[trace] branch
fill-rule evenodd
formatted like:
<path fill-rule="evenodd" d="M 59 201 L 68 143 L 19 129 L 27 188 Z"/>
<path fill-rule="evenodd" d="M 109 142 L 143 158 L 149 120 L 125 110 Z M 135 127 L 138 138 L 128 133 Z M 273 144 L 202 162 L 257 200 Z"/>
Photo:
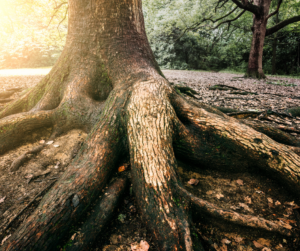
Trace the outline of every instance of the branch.
<path fill-rule="evenodd" d="M 260 10 L 258 6 L 254 5 L 249 2 L 247 1 L 249 0 L 242 0 L 242 2 L 241 2 L 238 0 L 232 0 L 233 4 L 234 3 L 240 8 L 253 13 L 253 14 L 258 15 L 260 14 Z"/>
<path fill-rule="evenodd" d="M 214 23 L 224 18 L 225 18 L 234 12 L 238 7 L 237 5 L 234 9 L 222 17 L 219 18 L 213 21 L 214 20 L 209 20 L 212 21 Z"/>
<path fill-rule="evenodd" d="M 64 2 L 60 4 L 54 8 L 55 11 L 51 17 L 51 18 L 47 26 L 47 29 L 51 23 L 53 19 L 56 15 L 56 14 L 63 5 L 68 4 L 67 2 Z"/>
<path fill-rule="evenodd" d="M 288 25 L 292 23 L 294 23 L 300 21 L 300 15 L 296 16 L 295 16 L 291 18 L 285 20 L 266 30 L 266 36 L 268 36 L 274 33 Z"/>
<path fill-rule="evenodd" d="M 60 8 L 62 6 L 66 4 L 68 4 L 68 2 L 62 2 L 62 3 L 55 7 L 54 9 L 56 10 Z"/>
<path fill-rule="evenodd" d="M 228 29 L 229 27 L 231 23 L 231 22 L 236 20 L 243 15 L 246 11 L 247 10 L 243 10 L 238 16 L 232 19 L 228 20 L 226 20 L 220 23 L 215 27 L 212 29 L 215 29 L 219 27 L 221 25 L 225 23 L 228 23 Z"/>
<path fill-rule="evenodd" d="M 274 15 L 278 13 L 280 7 L 282 2 L 282 0 L 279 0 L 278 3 L 276 10 L 268 15 L 267 18 L 268 19 Z"/>

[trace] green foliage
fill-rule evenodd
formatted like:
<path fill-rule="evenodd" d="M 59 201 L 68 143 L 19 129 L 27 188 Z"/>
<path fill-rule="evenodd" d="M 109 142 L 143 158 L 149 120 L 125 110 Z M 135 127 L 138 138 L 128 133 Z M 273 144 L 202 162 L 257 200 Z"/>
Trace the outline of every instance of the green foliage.
<path fill-rule="evenodd" d="M 48 66 L 53 65 L 56 60 L 59 56 L 63 48 L 67 31 L 67 19 L 61 22 L 65 17 L 67 5 L 63 5 L 57 10 L 54 8 L 63 2 L 63 0 L 54 1 L 44 0 L 0 0 L 0 20 L 1 24 L 0 29 L 0 68 L 10 68 L 31 67 Z"/>
<path fill-rule="evenodd" d="M 152 49 L 159 65 L 163 68 L 170 69 L 223 70 L 241 72 L 245 72 L 247 68 L 252 36 L 251 27 L 253 16 L 248 11 L 230 25 L 224 24 L 214 29 L 221 21 L 213 23 L 211 20 L 216 20 L 221 17 L 230 12 L 235 6 L 231 1 L 215 11 L 216 0 L 188 0 L 184 1 L 180 0 L 165 0 L 161 1 L 157 0 L 144 0 L 143 5 L 147 35 Z M 296 74 L 300 71 L 295 59 L 299 49 L 299 32 L 295 32 L 299 27 L 299 23 L 294 23 L 282 29 L 281 34 L 286 33 L 285 37 L 289 42 L 279 43 L 277 49 L 277 64 L 286 66 L 278 68 L 279 74 Z M 280 9 L 279 20 L 285 20 L 300 13 L 300 0 L 290 0 L 283 3 Z M 269 41 L 264 48 L 263 68 L 266 69 L 266 73 L 270 73 L 272 66 L 272 47 Z M 235 18 L 242 11 L 239 8 L 226 18 L 226 20 Z M 270 12 L 273 12 L 277 6 L 277 2 L 273 0 Z M 276 24 L 273 17 L 269 21 L 268 28 Z M 292 39 L 292 32 L 296 33 Z M 293 39 L 293 46 L 290 45 Z M 293 57 L 293 61 L 288 59 Z"/>

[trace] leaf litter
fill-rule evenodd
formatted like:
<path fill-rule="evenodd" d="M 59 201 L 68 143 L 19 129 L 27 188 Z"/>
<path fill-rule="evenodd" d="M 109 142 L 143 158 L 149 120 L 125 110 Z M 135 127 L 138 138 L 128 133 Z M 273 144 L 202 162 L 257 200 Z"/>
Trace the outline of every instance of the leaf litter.
<path fill-rule="evenodd" d="M 261 176 L 249 173 L 240 173 L 230 174 L 214 170 L 203 170 L 197 173 L 187 168 L 180 168 L 186 164 L 179 162 L 179 175 L 188 190 L 198 196 L 227 210 L 233 210 L 239 213 L 258 215 L 271 220 L 276 220 L 297 228 L 297 223 L 293 210 L 297 205 L 291 195 L 284 191 L 276 182 Z M 244 79 L 233 79 L 239 75 L 205 72 L 179 71 L 167 70 L 163 72 L 170 82 L 185 84 L 198 92 L 196 96 L 203 103 L 245 111 L 251 111 L 255 112 L 268 110 L 281 111 L 287 108 L 299 106 L 300 88 L 300 81 L 295 79 L 287 79 L 284 85 L 269 84 L 262 80 Z M 31 143 L 24 147 L 11 151 L 8 155 L 0 157 L 0 199 L 6 196 L 4 202 L 0 203 L 0 240 L 5 241 L 17 226 L 17 223 L 3 233 L 3 228 L 20 210 L 31 199 L 41 190 L 41 184 L 47 184 L 47 177 L 42 176 L 41 182 L 30 182 L 27 186 L 25 177 L 35 176 L 33 172 L 26 172 L 27 166 L 22 167 L 19 173 L 10 174 L 6 171 L 13 159 L 17 157 L 35 144 L 46 144 L 47 138 L 42 138 L 37 137 L 35 143 Z M 131 251 L 131 244 L 135 244 L 134 248 L 141 248 L 141 241 L 145 241 L 149 246 L 150 250 L 158 250 L 149 232 L 145 227 L 138 213 L 132 209 L 137 207 L 133 194 L 125 195 L 119 214 L 127 215 L 122 224 L 117 218 L 112 221 L 108 229 L 91 249 L 100 251 L 125 250 Z M 209 248 L 210 242 L 215 243 L 219 250 L 237 251 L 248 250 L 262 250 L 266 251 L 278 249 L 282 250 L 297 250 L 299 238 L 285 237 L 285 241 L 281 238 L 270 239 L 270 247 L 260 241 L 264 236 L 250 233 L 241 229 L 234 233 L 228 233 L 229 230 L 234 232 L 227 223 L 219 228 L 213 223 L 195 223 L 196 230 L 203 238 L 205 247 Z M 7 91 L 10 87 L 19 89 L 10 98 L 14 99 L 22 95 L 22 91 L 37 84 L 43 76 L 27 77 L 3 77 L 0 92 Z M 281 118 L 272 115 L 268 120 L 263 121 L 264 123 L 293 128 L 289 133 L 295 137 L 300 138 L 297 132 L 300 128 L 300 117 L 292 118 Z M 247 95 L 231 94 L 232 91 L 212 91 L 207 88 L 218 84 L 231 86 L 248 92 L 257 93 L 258 95 Z M 52 164 L 53 170 L 48 178 L 57 177 L 63 173 L 66 164 L 60 159 L 61 165 L 56 161 Z M 22 215 L 18 222 L 22 222 L 34 209 L 34 207 Z M 269 208 L 267 198 L 272 198 L 274 207 Z M 59 151 L 66 146 L 59 141 L 59 148 L 51 147 Z M 257 249 L 252 241 L 259 243 L 263 248 Z M 200 181 L 201 183 L 188 184 L 192 179 Z M 277 81 L 283 81 L 282 78 L 276 77 Z M 241 96 L 241 99 L 234 99 Z"/>

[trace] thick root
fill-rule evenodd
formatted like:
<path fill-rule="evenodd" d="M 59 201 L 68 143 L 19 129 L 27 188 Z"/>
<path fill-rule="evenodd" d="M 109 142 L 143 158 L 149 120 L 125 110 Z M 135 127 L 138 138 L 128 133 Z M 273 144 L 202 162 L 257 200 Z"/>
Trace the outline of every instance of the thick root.
<path fill-rule="evenodd" d="M 127 176 L 122 178 L 119 178 L 109 185 L 108 189 L 105 191 L 103 196 L 96 205 L 92 213 L 82 226 L 80 231 L 76 233 L 75 238 L 71 239 L 65 251 L 81 251 L 88 250 L 96 239 L 99 234 L 103 231 L 107 224 L 111 219 L 120 201 L 121 197 L 125 190 L 128 184 L 128 180 Z"/>
<path fill-rule="evenodd" d="M 84 146 L 86 148 L 79 158 L 71 165 L 68 168 L 58 182 L 54 186 L 52 190 L 46 195 L 37 209 L 20 227 L 11 238 L 9 243 L 4 250 L 51 250 L 59 244 L 59 240 L 65 235 L 72 223 L 72 221 L 76 221 L 85 211 L 89 204 L 98 196 L 105 185 L 112 171 L 111 167 L 116 165 L 116 156 L 118 156 L 115 146 L 112 146 L 113 142 L 112 135 L 106 136 L 107 127 L 106 130 L 99 134 L 99 136 L 94 138 Z M 95 141 L 95 138 L 99 141 L 93 145 L 91 141 Z M 86 157 L 93 156 L 92 159 Z M 92 146 L 97 148 L 90 148 Z"/>
<path fill-rule="evenodd" d="M 44 144 L 33 148 L 32 150 L 28 151 L 24 154 L 20 156 L 15 160 L 13 162 L 10 167 L 9 171 L 11 172 L 15 172 L 15 171 L 19 170 L 19 169 L 23 163 L 29 160 L 33 155 L 38 153 L 44 148 Z"/>
<path fill-rule="evenodd" d="M 247 125 L 255 130 L 264 134 L 268 136 L 274 140 L 280 143 L 292 146 L 299 147 L 300 145 L 300 141 L 296 138 L 287 133 L 284 132 L 274 127 L 263 123 L 258 121 L 254 121 L 248 120 L 244 119 L 246 120 L 238 120 L 242 123 Z"/>
<path fill-rule="evenodd" d="M 0 120 L 0 155 L 7 151 L 11 149 L 22 142 L 22 136 L 31 133 L 35 130 L 40 128 L 53 126 L 53 111 L 42 111 L 38 112 L 31 112 L 14 115 L 4 118 Z"/>
<path fill-rule="evenodd" d="M 249 215 L 240 214 L 230 210 L 225 210 L 209 202 L 199 198 L 193 195 L 186 190 L 182 187 L 177 185 L 177 189 L 180 195 L 184 197 L 195 205 L 199 211 L 211 217 L 221 219 L 228 222 L 242 226 L 256 228 L 268 231 L 280 233 L 280 234 L 290 236 L 291 234 L 291 226 L 283 223 L 271 221 L 267 220 L 263 218 Z"/>
<path fill-rule="evenodd" d="M 128 108 L 128 135 L 129 141 L 133 183 L 134 190 L 142 216 L 158 242 L 160 250 L 180 250 L 193 251 L 192 241 L 189 224 L 189 220 L 186 213 L 188 207 L 182 199 L 176 199 L 172 190 L 172 183 L 177 183 L 177 177 L 175 172 L 176 164 L 175 158 L 172 146 L 173 128 L 173 121 L 176 115 L 166 96 L 166 92 L 170 91 L 169 87 L 163 83 L 149 81 L 142 83 L 134 89 Z"/>
<path fill-rule="evenodd" d="M 300 191 L 300 157 L 295 153 L 290 151 L 290 148 L 276 142 L 264 135 L 241 123 L 236 119 L 226 116 L 220 116 L 192 106 L 180 96 L 176 94 L 172 99 L 172 103 L 179 118 L 185 125 L 185 129 L 180 129 L 178 133 L 180 139 L 176 139 L 177 145 L 176 149 L 181 156 L 185 154 L 193 155 L 193 158 L 208 166 L 213 166 L 214 164 L 218 167 L 231 166 L 237 168 L 247 168 L 256 167 L 274 174 L 288 185 L 296 193 Z M 182 145 L 179 149 L 178 142 L 182 140 Z M 216 164 L 216 160 L 221 162 Z"/>
<path fill-rule="evenodd" d="M 119 139 L 123 137 L 118 128 L 120 125 L 117 119 L 126 102 L 119 92 L 119 96 L 115 93 L 107 99 L 107 106 L 100 116 L 98 114 L 98 120 L 85 143 L 82 147 L 80 152 L 55 185 L 43 199 L 38 207 L 35 211 L 16 231 L 4 248 L 4 250 L 51 250 L 55 249 L 59 242 L 65 235 L 73 223 L 80 218 L 90 205 L 99 195 L 117 164 L 118 159 L 124 154 L 124 141 Z"/>

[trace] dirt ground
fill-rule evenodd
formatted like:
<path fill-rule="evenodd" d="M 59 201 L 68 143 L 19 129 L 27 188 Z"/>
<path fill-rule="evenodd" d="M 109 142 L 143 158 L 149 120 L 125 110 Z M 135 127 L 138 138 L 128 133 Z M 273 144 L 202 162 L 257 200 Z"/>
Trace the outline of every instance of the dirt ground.
<path fill-rule="evenodd" d="M 272 250 L 289 251 L 300 250 L 299 228 L 300 224 L 299 206 L 300 200 L 294 197 L 277 181 L 273 180 L 263 173 L 256 171 L 228 173 L 224 171 L 216 170 L 212 167 L 208 170 L 202 170 L 194 166 L 178 161 L 178 174 L 182 182 L 190 192 L 227 210 L 231 210 L 239 213 L 259 216 L 269 220 L 284 222 L 295 233 L 291 236 L 286 236 L 260 231 L 256 229 L 242 228 L 212 219 L 193 210 L 191 215 L 194 223 L 192 234 L 200 238 L 206 250 L 226 251 L 259 250 L 268 251 Z M 35 132 L 30 142 L 6 153 L 0 157 L 0 245 L 5 241 L 36 207 L 43 196 L 60 176 L 76 154 L 86 136 L 85 132 L 74 130 L 53 140 L 48 140 L 51 133 L 51 128 L 45 128 L 39 131 Z M 283 130 L 300 139 L 300 117 L 285 116 L 275 115 L 283 113 L 287 108 L 300 106 L 300 79 L 270 77 L 266 80 L 242 79 L 240 75 L 222 73 L 166 70 L 163 74 L 175 85 L 189 86 L 197 91 L 196 98 L 200 101 L 211 105 L 230 108 L 242 111 L 252 111 L 257 112 L 274 111 L 274 114 L 259 118 L 264 123 L 271 124 Z M 158 250 L 149 231 L 145 227 L 137 211 L 132 189 L 129 189 L 113 219 L 90 250 L 116 251 L 131 250 L 132 244 L 139 243 L 142 239 L 150 244 L 150 250 Z M 0 76 L 0 100 L 18 98 L 24 90 L 35 85 L 44 76 Z M 34 154 L 16 171 L 10 171 L 11 165 L 17 158 L 31 149 L 40 145 L 45 145 L 40 153 Z M 214 85 L 221 85 L 236 88 L 227 90 L 211 90 Z M 10 97 L 1 98 L 1 93 L 11 90 L 16 89 Z M 237 94 L 232 94 L 235 89 L 249 93 Z M 191 179 L 199 181 L 197 185 L 189 185 Z M 57 250 L 64 250 L 67 246 L 61 245 Z M 80 230 L 76 229 L 70 235 L 78 234 Z M 0 109 L 5 105 L 4 101 L 0 105 Z"/>

